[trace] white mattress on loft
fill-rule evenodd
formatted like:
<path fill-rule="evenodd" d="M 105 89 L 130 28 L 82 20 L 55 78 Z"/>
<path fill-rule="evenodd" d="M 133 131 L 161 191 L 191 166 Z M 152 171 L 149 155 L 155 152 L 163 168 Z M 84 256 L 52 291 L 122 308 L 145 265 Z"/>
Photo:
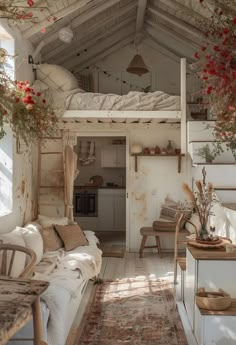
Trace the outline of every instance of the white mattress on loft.
<path fill-rule="evenodd" d="M 70 95 L 66 97 L 65 104 L 67 110 L 122 110 L 126 111 L 135 110 L 143 111 L 162 110 L 180 110 L 180 96 L 169 95 L 163 92 L 159 91 L 152 92 L 148 93 L 132 91 L 125 95 L 108 94 L 92 93 L 75 93 Z"/>

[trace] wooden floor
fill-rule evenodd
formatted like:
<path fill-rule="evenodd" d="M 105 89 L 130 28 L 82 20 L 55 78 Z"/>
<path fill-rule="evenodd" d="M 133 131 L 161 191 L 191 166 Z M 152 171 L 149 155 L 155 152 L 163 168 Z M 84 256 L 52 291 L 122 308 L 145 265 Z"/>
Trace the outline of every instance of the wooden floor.
<path fill-rule="evenodd" d="M 138 253 L 126 253 L 124 258 L 120 258 L 104 257 L 103 260 L 100 278 L 105 279 L 110 279 L 112 280 L 120 278 L 136 277 L 155 278 L 162 278 L 171 282 L 169 283 L 173 283 L 173 253 L 163 253 L 163 257 L 159 259 L 159 254 L 150 252 L 145 252 L 143 257 L 141 260 Z M 84 310 L 93 285 L 91 281 L 88 285 L 84 295 L 83 301 L 81 304 L 76 317 L 73 328 L 75 329 L 79 324 Z M 197 345 L 192 337 L 191 330 L 189 330 L 187 320 L 184 320 L 184 327 L 187 334 L 188 340 L 188 345 Z M 73 345 L 70 341 L 67 345 Z"/>

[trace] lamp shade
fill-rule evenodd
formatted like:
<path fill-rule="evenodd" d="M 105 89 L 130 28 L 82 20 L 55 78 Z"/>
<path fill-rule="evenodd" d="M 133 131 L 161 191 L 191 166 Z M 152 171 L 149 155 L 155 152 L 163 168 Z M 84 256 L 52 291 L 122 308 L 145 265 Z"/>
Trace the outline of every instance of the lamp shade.
<path fill-rule="evenodd" d="M 141 55 L 137 54 L 136 54 L 131 61 L 127 69 L 126 69 L 128 73 L 136 74 L 136 75 L 140 76 L 148 72 L 150 72 L 149 71 L 146 66 Z"/>
<path fill-rule="evenodd" d="M 71 42 L 73 38 L 73 33 L 71 29 L 67 27 L 63 27 L 65 28 L 61 28 L 58 32 L 58 35 L 60 40 L 65 43 L 71 43 Z"/>

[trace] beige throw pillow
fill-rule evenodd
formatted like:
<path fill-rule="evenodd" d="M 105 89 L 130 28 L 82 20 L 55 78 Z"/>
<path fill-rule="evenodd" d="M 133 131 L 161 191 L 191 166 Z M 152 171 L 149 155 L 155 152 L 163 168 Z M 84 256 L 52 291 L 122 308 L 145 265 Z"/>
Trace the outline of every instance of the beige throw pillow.
<path fill-rule="evenodd" d="M 56 224 L 54 226 L 58 234 L 62 240 L 64 244 L 66 250 L 68 251 L 80 246 L 88 245 L 88 241 L 87 241 L 86 237 L 78 224 L 68 225 L 63 226 Z"/>
<path fill-rule="evenodd" d="M 57 234 L 53 226 L 48 226 L 50 227 L 47 227 L 40 229 L 40 232 L 43 240 L 43 244 L 44 252 L 53 251 L 57 250 L 62 247 L 63 247 L 63 243 L 61 239 Z"/>

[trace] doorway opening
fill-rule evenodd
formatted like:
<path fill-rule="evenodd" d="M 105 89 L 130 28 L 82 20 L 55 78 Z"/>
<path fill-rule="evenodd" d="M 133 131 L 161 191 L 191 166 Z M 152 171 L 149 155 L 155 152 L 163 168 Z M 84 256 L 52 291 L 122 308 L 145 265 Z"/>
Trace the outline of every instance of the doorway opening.
<path fill-rule="evenodd" d="M 109 256 L 120 257 L 124 256 L 125 251 L 128 246 L 127 223 L 127 171 L 128 153 L 127 140 L 126 136 L 120 135 L 100 135 L 92 136 L 79 134 L 77 138 L 77 143 L 73 150 L 77 153 L 78 161 L 78 167 L 79 173 L 74 183 L 74 217 L 83 230 L 90 230 L 94 231 L 99 240 L 101 248 L 103 252 L 103 256 Z"/>

